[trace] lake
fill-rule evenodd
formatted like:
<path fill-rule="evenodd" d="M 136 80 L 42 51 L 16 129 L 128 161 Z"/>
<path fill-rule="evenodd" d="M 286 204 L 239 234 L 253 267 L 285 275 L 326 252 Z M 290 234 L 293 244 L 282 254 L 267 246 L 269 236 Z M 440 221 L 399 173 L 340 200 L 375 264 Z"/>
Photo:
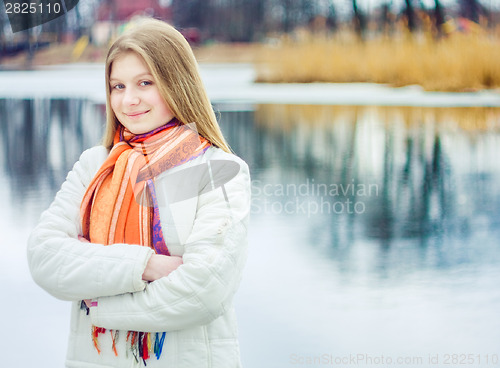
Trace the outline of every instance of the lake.
<path fill-rule="evenodd" d="M 249 258 L 236 300 L 244 367 L 266 368 L 335 366 L 406 367 L 427 367 L 500 366 L 500 317 L 500 159 L 500 107 L 400 107 L 245 103 L 240 101 L 215 104 L 223 131 L 234 151 L 250 165 L 252 176 L 252 210 Z M 83 150 L 98 143 L 104 126 L 104 105 L 86 98 L 4 98 L 0 100 L 0 192 L 5 196 L 1 211 L 2 250 L 0 278 L 6 291 L 2 311 L 5 332 L 0 339 L 1 346 L 9 346 L 6 366 L 18 367 L 20 356 L 26 367 L 63 366 L 69 320 L 69 304 L 52 298 L 32 282 L 25 259 L 26 238 L 43 210 L 49 205 L 68 172 Z M 26 343 L 33 354 L 26 355 Z"/>

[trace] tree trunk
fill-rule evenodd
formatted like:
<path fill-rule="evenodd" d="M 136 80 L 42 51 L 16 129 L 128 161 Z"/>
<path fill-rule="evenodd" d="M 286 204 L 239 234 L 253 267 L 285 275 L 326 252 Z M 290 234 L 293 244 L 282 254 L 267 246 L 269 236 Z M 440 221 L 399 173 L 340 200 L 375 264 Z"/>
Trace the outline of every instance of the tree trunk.
<path fill-rule="evenodd" d="M 438 38 L 439 37 L 441 37 L 443 32 L 442 26 L 445 22 L 444 17 L 444 11 L 439 0 L 435 0 L 435 5 L 434 18 L 435 26 Z"/>
<path fill-rule="evenodd" d="M 357 0 L 353 0 L 352 5 L 353 3 L 354 20 L 355 30 L 360 39 L 363 39 L 364 37 L 365 32 L 366 28 L 366 23 L 364 15 L 363 15 L 359 9 L 357 4 Z"/>
<path fill-rule="evenodd" d="M 461 6 L 461 15 L 466 18 L 474 22 L 478 23 L 479 21 L 479 5 L 478 0 L 461 0 L 460 4 Z"/>
<path fill-rule="evenodd" d="M 407 18 L 409 31 L 413 33 L 416 29 L 416 24 L 415 13 L 412 2 L 411 0 L 405 0 L 406 5 L 405 14 Z"/>

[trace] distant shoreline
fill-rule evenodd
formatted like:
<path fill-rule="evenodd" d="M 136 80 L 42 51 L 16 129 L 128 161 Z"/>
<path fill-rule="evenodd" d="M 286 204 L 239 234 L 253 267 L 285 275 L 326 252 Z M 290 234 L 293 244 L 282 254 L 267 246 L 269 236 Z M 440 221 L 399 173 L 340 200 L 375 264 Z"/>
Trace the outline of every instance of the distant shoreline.
<path fill-rule="evenodd" d="M 74 47 L 76 47 L 72 44 L 54 44 L 35 51 L 32 61 L 28 62 L 28 53 L 24 51 L 12 56 L 6 56 L 0 57 L 0 70 L 30 70 L 53 65 L 80 63 L 104 63 L 107 51 L 107 46 L 99 46 L 89 45 L 77 59 L 72 56 Z M 233 44 L 216 44 L 204 46 L 193 46 L 193 50 L 198 61 L 202 63 L 254 63 L 259 49 L 263 46 L 255 43 L 243 44 L 245 43 L 235 43 Z"/>
<path fill-rule="evenodd" d="M 409 106 L 432 107 L 500 107 L 500 91 L 487 90 L 475 92 L 427 92 L 418 86 L 395 88 L 384 85 L 365 83 L 352 83 L 338 84 L 326 83 L 280 84 L 255 83 L 255 70 L 253 64 L 235 63 L 202 63 L 199 68 L 210 98 L 214 104 L 293 104 L 367 106 Z M 105 102 L 104 77 L 104 65 L 100 63 L 76 63 L 63 65 L 39 66 L 36 70 L 24 71 L 0 71 L 0 98 L 83 98 L 100 103 Z"/>
<path fill-rule="evenodd" d="M 458 88 L 449 92 L 433 91 L 434 95 L 422 94 L 425 87 L 419 87 L 419 83 L 407 85 L 403 83 L 393 87 L 380 81 L 365 82 L 357 76 L 354 83 L 345 78 L 338 80 L 332 76 L 332 80 L 322 80 L 315 82 L 312 74 L 306 78 L 304 72 L 305 64 L 301 61 L 301 69 L 294 74 L 290 57 L 278 70 L 276 62 L 286 55 L 289 49 L 283 54 L 280 48 L 274 48 L 258 43 L 236 43 L 232 44 L 215 44 L 192 47 L 196 57 L 200 65 L 210 65 L 214 68 L 226 68 L 231 65 L 248 69 L 248 65 L 253 65 L 252 80 L 244 79 L 247 87 L 251 84 L 253 93 L 247 93 L 249 99 L 259 101 L 265 100 L 290 101 L 294 103 L 312 103 L 341 104 L 348 102 L 364 105 L 369 104 L 396 105 L 412 106 L 416 103 L 411 101 L 409 97 L 418 98 L 417 105 L 423 104 L 432 106 L 444 104 L 453 104 L 448 95 L 445 102 L 429 101 L 430 95 L 443 100 L 443 93 L 455 93 L 455 96 L 462 96 L 457 103 L 461 106 L 469 105 L 462 97 L 477 99 L 473 96 L 500 94 L 500 88 L 496 87 L 489 89 L 482 87 Z M 103 65 L 107 48 L 89 45 L 77 59 L 73 58 L 74 44 L 58 44 L 43 48 L 35 52 L 32 62 L 27 65 L 25 53 L 0 59 L 0 73 L 28 70 L 43 70 L 61 67 L 77 69 L 79 65 Z M 349 93 L 362 86 L 370 86 L 368 89 L 382 95 L 369 97 L 362 93 L 362 101 L 358 102 L 356 96 L 345 96 L 341 95 L 331 98 L 330 93 L 338 95 L 342 89 Z M 299 88 L 312 94 L 301 102 L 291 95 Z M 477 102 L 471 102 L 474 107 L 477 103 L 496 106 L 500 103 L 489 98 L 484 102 L 484 96 Z M 306 45 L 297 45 L 293 52 L 303 51 L 300 47 L 310 47 Z M 313 90 L 321 90 L 326 96 L 314 94 Z M 313 59 L 317 64 L 319 55 L 317 50 Z M 359 53 L 363 50 L 353 45 L 354 50 Z M 275 90 L 276 97 L 270 96 L 270 90 Z M 282 72 L 289 75 L 280 80 L 280 76 Z M 394 95 L 394 90 L 403 94 L 399 97 Z M 213 82 L 217 91 L 216 96 L 220 96 L 219 89 Z M 260 98 L 257 93 L 263 93 L 265 97 Z M 274 56 L 269 60 L 270 49 Z M 351 64 L 354 72 L 357 66 Z M 315 46 L 321 47 L 321 43 Z"/>

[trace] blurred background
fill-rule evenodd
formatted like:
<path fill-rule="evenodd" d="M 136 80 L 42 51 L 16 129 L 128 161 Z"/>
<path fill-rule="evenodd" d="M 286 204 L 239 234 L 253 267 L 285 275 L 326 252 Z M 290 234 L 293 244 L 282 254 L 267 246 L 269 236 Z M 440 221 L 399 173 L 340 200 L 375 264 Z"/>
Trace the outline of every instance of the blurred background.
<path fill-rule="evenodd" d="M 26 240 L 43 210 L 47 208 L 81 151 L 98 144 L 105 124 L 104 61 L 108 45 L 139 15 L 164 19 L 180 29 L 193 47 L 207 89 L 223 131 L 234 151 L 250 165 L 252 176 L 252 210 L 249 259 L 236 301 L 243 365 L 250 368 L 350 366 L 385 367 L 500 367 L 500 360 L 500 150 L 500 0 L 230 0 L 114 1 L 82 0 L 65 15 L 22 32 L 13 33 L 3 3 L 0 7 L 0 192 L 5 200 L 0 208 L 0 280 L 2 284 L 0 320 L 5 332 L 0 338 L 3 365 L 10 367 L 63 367 L 69 323 L 69 304 L 52 298 L 32 282 L 26 262 Z"/>

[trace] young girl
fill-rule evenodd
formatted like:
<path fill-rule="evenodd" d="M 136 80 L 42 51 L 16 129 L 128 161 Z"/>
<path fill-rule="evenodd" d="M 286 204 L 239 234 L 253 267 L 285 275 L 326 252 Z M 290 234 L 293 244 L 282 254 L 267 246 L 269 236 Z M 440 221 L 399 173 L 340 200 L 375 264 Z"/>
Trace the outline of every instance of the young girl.
<path fill-rule="evenodd" d="M 107 124 L 103 145 L 91 148 L 83 153 L 30 237 L 28 244 L 28 261 L 33 278 L 44 289 L 59 299 L 73 301 L 66 367 L 197 367 L 240 367 L 236 322 L 232 301 L 240 280 L 247 249 L 247 227 L 250 204 L 250 180 L 248 166 L 231 152 L 221 132 L 199 75 L 191 48 L 179 32 L 161 21 L 149 19 L 143 21 L 116 40 L 109 50 L 106 62 Z"/>

